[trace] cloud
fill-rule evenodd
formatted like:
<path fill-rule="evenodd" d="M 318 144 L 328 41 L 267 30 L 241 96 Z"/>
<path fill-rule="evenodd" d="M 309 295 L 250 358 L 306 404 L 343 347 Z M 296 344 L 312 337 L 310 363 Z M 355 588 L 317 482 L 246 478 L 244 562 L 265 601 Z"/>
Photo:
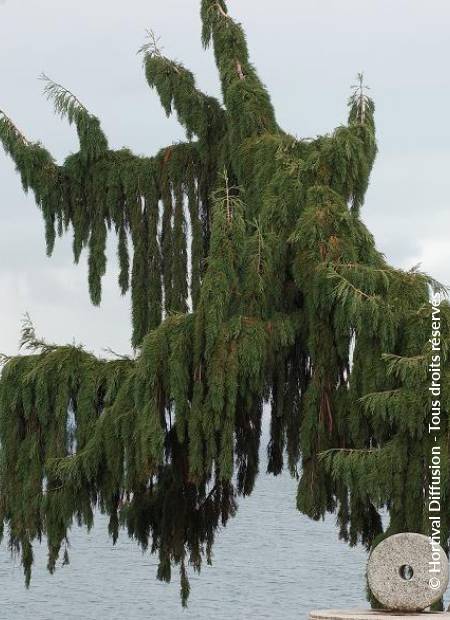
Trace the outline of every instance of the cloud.
<path fill-rule="evenodd" d="M 421 260 L 424 269 L 450 283 L 450 250 L 446 236 L 450 223 L 448 204 L 450 124 L 446 123 L 450 92 L 445 50 L 450 6 L 442 0 L 433 3 L 433 12 L 423 0 L 366 0 L 343 0 L 337 4 L 326 0 L 279 0 L 275 10 L 271 0 L 229 0 L 230 11 L 245 25 L 253 59 L 273 96 L 281 125 L 301 137 L 328 131 L 346 119 L 346 101 L 355 73 L 364 68 L 376 102 L 380 151 L 362 215 L 381 249 L 395 266 L 408 267 Z M 138 153 L 152 154 L 164 145 L 185 137 L 175 119 L 166 119 L 155 94 L 146 85 L 140 60 L 135 54 L 148 28 L 154 28 L 161 36 L 166 52 L 194 71 L 202 88 L 215 95 L 220 92 L 212 51 L 203 51 L 200 38 L 199 0 L 168 0 L 163 3 L 135 0 L 124 3 L 41 0 L 37 3 L 3 2 L 0 24 L 2 90 L 0 103 L 32 139 L 41 139 L 60 160 L 78 148 L 74 130 L 55 116 L 40 92 L 42 84 L 36 79 L 42 70 L 74 90 L 101 119 L 113 147 L 128 146 Z M 45 257 L 42 222 L 32 197 L 24 197 L 13 165 L 0 153 L 0 293 L 2 300 L 2 326 L 0 351 L 15 352 L 21 314 L 29 310 L 40 333 L 51 341 L 64 342 L 73 338 L 98 352 L 106 345 L 121 351 L 129 349 L 129 299 L 121 297 L 115 283 L 117 268 L 113 244 L 110 248 L 104 300 L 100 310 L 89 305 L 86 264 L 73 265 L 69 238 L 58 241 L 52 260 Z"/>
<path fill-rule="evenodd" d="M 421 264 L 421 270 L 425 271 L 431 274 L 439 281 L 446 286 L 450 286 L 449 268 L 450 262 L 450 246 L 447 235 L 440 239 L 435 237 L 422 239 L 419 242 L 419 250 L 414 258 L 415 262 Z"/>

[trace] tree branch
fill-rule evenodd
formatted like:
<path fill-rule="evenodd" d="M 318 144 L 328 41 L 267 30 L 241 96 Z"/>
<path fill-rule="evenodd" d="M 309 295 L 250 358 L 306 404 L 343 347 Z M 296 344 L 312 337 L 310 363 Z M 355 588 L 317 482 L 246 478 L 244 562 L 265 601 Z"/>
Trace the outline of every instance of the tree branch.
<path fill-rule="evenodd" d="M 31 143 L 25 136 L 17 127 L 13 122 L 9 116 L 1 109 L 0 110 L 0 116 L 2 116 L 4 121 L 5 121 L 9 128 L 24 145 L 27 146 L 31 145 Z"/>
<path fill-rule="evenodd" d="M 174 61 L 162 55 L 154 33 L 150 33 L 151 40 L 139 50 L 144 54 L 144 63 L 147 82 L 151 88 L 155 88 L 167 115 L 171 114 L 174 107 L 180 122 L 185 128 L 189 135 L 196 134 L 199 138 L 208 136 L 220 140 L 225 127 L 225 114 L 218 100 L 205 94 L 197 88 L 193 74 L 180 63 Z"/>
<path fill-rule="evenodd" d="M 218 1 L 216 4 L 216 8 L 217 7 L 219 13 L 224 17 L 228 19 L 230 19 L 230 16 L 226 13 Z"/>
<path fill-rule="evenodd" d="M 61 114 L 67 113 L 65 102 L 71 101 L 81 110 L 88 114 L 90 113 L 84 105 L 74 93 L 62 85 L 54 81 L 44 73 L 40 74 L 39 79 L 45 82 L 44 93 L 50 101 L 51 98 L 55 104 L 55 109 Z"/>
<path fill-rule="evenodd" d="M 236 67 L 238 75 L 240 79 L 240 80 L 244 80 L 245 78 L 241 63 L 237 60 L 236 61 Z"/>

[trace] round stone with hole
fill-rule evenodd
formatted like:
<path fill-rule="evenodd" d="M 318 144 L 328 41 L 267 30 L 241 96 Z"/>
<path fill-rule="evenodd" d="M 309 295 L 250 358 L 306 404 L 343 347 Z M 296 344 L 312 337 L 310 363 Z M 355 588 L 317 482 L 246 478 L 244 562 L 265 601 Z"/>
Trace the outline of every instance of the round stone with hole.
<path fill-rule="evenodd" d="M 392 536 L 382 541 L 372 552 L 369 558 L 367 571 L 369 587 L 376 599 L 388 609 L 394 611 L 423 611 L 441 598 L 447 589 L 449 578 L 449 564 L 444 550 L 425 535 L 412 533 L 400 533 Z"/>

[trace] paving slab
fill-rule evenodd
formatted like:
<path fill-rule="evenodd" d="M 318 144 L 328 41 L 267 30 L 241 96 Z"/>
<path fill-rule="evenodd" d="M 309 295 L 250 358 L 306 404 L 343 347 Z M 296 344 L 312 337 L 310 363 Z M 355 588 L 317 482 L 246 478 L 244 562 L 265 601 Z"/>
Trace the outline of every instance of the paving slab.
<path fill-rule="evenodd" d="M 392 619 L 397 620 L 417 620 L 422 617 L 425 620 L 431 619 L 442 620 L 450 620 L 450 612 L 398 612 L 374 610 L 354 609 L 350 610 L 318 610 L 310 612 L 310 620 L 388 620 Z"/>

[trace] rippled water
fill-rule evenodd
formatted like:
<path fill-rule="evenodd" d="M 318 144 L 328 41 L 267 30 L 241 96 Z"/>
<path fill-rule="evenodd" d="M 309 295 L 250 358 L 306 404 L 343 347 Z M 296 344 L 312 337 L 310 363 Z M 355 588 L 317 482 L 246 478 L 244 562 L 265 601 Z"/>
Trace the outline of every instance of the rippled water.
<path fill-rule="evenodd" d="M 274 619 L 295 620 L 307 618 L 309 610 L 316 608 L 365 606 L 364 581 L 365 553 L 361 548 L 353 549 L 338 541 L 333 517 L 321 523 L 312 522 L 298 513 L 295 506 L 296 484 L 287 474 L 276 478 L 261 474 L 251 497 L 241 501 L 237 515 L 217 536 L 212 567 L 204 566 L 200 575 L 191 576 L 191 593 L 188 610 L 181 609 L 177 573 L 171 585 L 156 581 L 156 558 L 143 552 L 123 534 L 114 548 L 108 537 L 106 518 L 99 517 L 95 528 L 88 534 L 84 530 L 74 529 L 71 536 L 71 564 L 58 569 L 52 577 L 46 572 L 46 547 L 36 548 L 36 560 L 30 590 L 24 589 L 21 566 L 12 559 L 3 545 L 0 549 L 0 620 L 141 620 L 153 618 L 168 620 L 185 620 Z"/>

